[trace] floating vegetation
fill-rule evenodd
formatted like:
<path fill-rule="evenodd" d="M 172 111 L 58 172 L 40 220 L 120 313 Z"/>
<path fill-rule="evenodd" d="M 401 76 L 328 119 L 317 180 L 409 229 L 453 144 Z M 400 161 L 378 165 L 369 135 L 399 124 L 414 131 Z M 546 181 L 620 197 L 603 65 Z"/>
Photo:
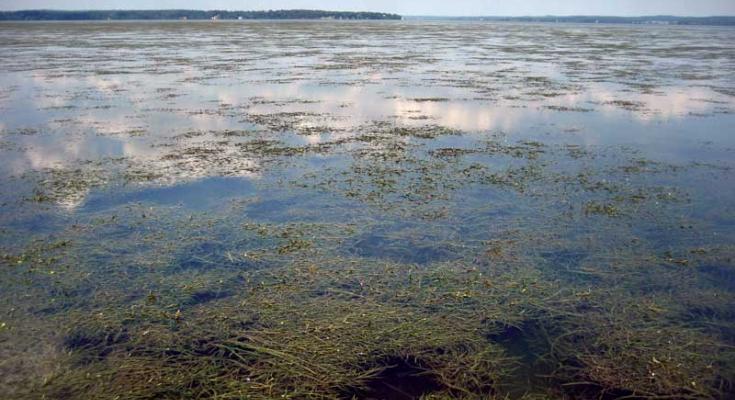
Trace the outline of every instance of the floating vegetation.
<path fill-rule="evenodd" d="M 615 217 L 620 215 L 620 211 L 618 207 L 613 204 L 602 204 L 594 202 L 590 202 L 585 205 L 584 209 L 585 213 L 592 214 L 596 214 L 603 215 L 611 217 Z"/>
<path fill-rule="evenodd" d="M 594 111 L 593 109 L 582 107 L 556 106 L 558 105 L 548 105 L 543 108 L 554 111 L 567 112 L 590 112 Z"/>
<path fill-rule="evenodd" d="M 302 112 L 279 112 L 281 113 L 261 114 L 248 114 L 246 121 L 268 128 L 269 130 L 277 132 L 282 131 L 292 131 L 297 130 L 301 123 L 307 118 L 311 119 L 314 117 L 318 116 L 318 114 Z"/>
<path fill-rule="evenodd" d="M 440 97 L 424 97 L 422 98 L 411 98 L 410 101 L 421 103 L 428 102 L 446 102 L 450 100 L 451 99 Z"/>
<path fill-rule="evenodd" d="M 608 101 L 603 104 L 609 105 L 613 105 L 629 111 L 638 111 L 642 110 L 645 106 L 643 102 L 624 100 L 611 100 L 613 101 Z"/>

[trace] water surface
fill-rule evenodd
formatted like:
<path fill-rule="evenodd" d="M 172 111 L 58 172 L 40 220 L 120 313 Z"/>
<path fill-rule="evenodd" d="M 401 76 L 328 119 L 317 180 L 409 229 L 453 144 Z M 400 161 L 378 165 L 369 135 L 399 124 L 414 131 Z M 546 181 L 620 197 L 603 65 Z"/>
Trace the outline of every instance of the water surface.
<path fill-rule="evenodd" d="M 735 347 L 735 32 L 732 28 L 449 22 L 245 22 L 4 23 L 0 25 L 0 289 L 0 394 L 10 398 L 438 398 L 727 398 L 734 395 Z"/>

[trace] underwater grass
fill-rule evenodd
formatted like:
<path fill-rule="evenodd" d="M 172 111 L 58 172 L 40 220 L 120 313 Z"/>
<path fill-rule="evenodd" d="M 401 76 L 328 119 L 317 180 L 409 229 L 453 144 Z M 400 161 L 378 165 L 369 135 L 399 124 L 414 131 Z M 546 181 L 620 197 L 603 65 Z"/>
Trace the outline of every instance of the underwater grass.
<path fill-rule="evenodd" d="M 627 276 L 579 266 L 599 280 L 559 281 L 535 255 L 520 251 L 525 244 L 518 239 L 483 243 L 456 260 L 422 265 L 335 254 L 347 238 L 364 235 L 361 229 L 320 224 L 239 224 L 206 216 L 186 222 L 180 229 L 202 231 L 197 242 L 229 225 L 251 239 L 209 252 L 209 262 L 172 276 L 166 263 L 180 264 L 176 258 L 162 259 L 157 268 L 127 275 L 125 287 L 137 287 L 139 295 L 126 298 L 121 291 L 96 290 L 95 300 L 50 313 L 59 329 L 57 367 L 29 388 L 29 397 L 68 398 L 346 398 L 386 392 L 381 384 L 402 370 L 420 378 L 430 392 L 416 394 L 429 398 L 503 398 L 519 378 L 516 371 L 534 371 L 543 384 L 529 389 L 525 395 L 558 397 L 723 398 L 732 391 L 732 344 L 718 329 L 678 318 L 680 312 L 697 304 L 710 304 L 704 293 L 721 294 L 685 266 L 680 274 L 660 275 L 655 269 L 666 268 L 637 253 L 617 254 L 617 261 L 631 266 Z M 35 251 L 56 253 L 58 258 L 45 263 L 51 265 L 76 260 L 81 238 L 72 236 L 66 244 L 43 247 Z M 247 252 L 269 268 L 244 269 L 226 255 L 254 240 L 261 245 Z M 654 276 L 663 290 L 650 293 L 638 292 Z M 162 233 L 171 229 L 169 216 L 152 216 Z M 170 243 L 172 251 L 190 252 L 188 242 Z M 683 288 L 699 287 L 700 292 L 692 299 Z M 393 232 L 397 244 L 401 234 L 414 237 L 415 231 Z M 295 237 L 315 245 L 290 246 Z M 116 224 L 102 223 L 91 231 L 115 228 Z M 30 255 L 6 257 L 7 264 Z M 102 271 L 90 281 L 108 279 Z M 86 296 L 85 292 L 71 292 L 66 297 Z M 145 220 L 139 215 L 131 224 Z"/>

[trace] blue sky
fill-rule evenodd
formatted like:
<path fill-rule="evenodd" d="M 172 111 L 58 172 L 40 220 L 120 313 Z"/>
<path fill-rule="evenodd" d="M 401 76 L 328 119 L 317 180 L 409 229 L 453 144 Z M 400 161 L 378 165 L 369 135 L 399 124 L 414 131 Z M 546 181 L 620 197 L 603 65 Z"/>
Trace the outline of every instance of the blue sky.
<path fill-rule="evenodd" d="M 316 9 L 381 11 L 392 12 L 408 15 L 571 15 L 575 14 L 616 15 L 630 16 L 639 15 L 667 14 L 692 16 L 715 15 L 735 15 L 735 0 L 455 0 L 451 1 L 443 0 L 269 0 L 135 0 L 0 0 L 0 10 L 44 8 L 61 9 L 150 9 L 173 8 L 202 9 L 225 9 L 246 10 L 300 8 Z"/>

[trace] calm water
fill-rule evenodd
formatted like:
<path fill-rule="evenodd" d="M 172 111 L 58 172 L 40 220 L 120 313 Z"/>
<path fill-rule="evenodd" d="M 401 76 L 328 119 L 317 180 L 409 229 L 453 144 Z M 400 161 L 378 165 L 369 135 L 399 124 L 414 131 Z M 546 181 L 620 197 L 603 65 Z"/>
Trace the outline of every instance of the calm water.
<path fill-rule="evenodd" d="M 439 22 L 128 22 L 124 23 L 0 23 L 0 395 L 5 398 L 361 398 L 368 399 L 469 398 L 730 398 L 735 392 L 735 31 L 731 28 Z"/>

